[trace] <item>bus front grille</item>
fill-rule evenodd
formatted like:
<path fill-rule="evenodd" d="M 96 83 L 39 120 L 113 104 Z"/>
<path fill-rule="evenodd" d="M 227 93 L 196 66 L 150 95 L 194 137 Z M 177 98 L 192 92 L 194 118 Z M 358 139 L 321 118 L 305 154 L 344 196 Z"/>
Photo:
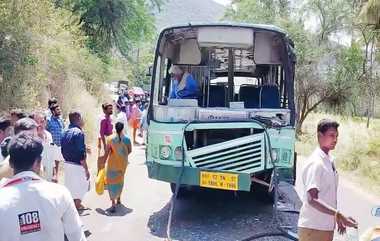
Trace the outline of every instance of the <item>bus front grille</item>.
<path fill-rule="evenodd" d="M 263 134 L 256 134 L 217 144 L 207 146 L 189 151 L 187 154 L 191 159 L 195 167 L 208 170 L 226 171 L 237 172 L 252 173 L 263 168 L 264 164 L 264 153 L 263 142 L 264 138 Z"/>

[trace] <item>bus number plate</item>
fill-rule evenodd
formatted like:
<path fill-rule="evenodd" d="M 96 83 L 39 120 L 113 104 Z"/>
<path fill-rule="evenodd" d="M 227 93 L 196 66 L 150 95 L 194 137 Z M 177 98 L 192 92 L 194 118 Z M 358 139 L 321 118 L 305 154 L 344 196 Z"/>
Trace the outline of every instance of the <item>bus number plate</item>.
<path fill-rule="evenodd" d="M 229 190 L 238 190 L 238 174 L 223 173 L 211 172 L 201 171 L 200 174 L 200 186 L 203 187 L 218 189 Z"/>

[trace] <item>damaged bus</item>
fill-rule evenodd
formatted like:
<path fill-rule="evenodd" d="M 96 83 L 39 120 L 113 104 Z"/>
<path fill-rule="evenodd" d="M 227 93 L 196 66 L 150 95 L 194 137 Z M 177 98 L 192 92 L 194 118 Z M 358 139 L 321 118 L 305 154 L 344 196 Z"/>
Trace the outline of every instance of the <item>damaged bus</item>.
<path fill-rule="evenodd" d="M 166 28 L 159 35 L 152 72 L 150 105 L 148 115 L 149 125 L 147 141 L 146 160 L 149 177 L 170 183 L 173 191 L 177 185 L 180 193 L 190 186 L 238 191 L 250 191 L 260 186 L 270 186 L 274 165 L 277 168 L 280 180 L 293 183 L 295 179 L 295 123 L 296 119 L 294 97 L 295 56 L 293 43 L 286 33 L 278 27 L 268 25 L 220 24 L 194 24 Z M 172 98 L 173 80 L 170 70 L 173 65 L 180 66 L 196 81 L 199 95 L 192 98 Z"/>

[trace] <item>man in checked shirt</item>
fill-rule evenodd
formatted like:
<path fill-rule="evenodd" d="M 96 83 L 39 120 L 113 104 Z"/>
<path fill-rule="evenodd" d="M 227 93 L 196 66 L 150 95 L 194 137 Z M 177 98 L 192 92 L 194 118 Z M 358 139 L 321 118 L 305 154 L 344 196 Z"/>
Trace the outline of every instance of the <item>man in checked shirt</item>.
<path fill-rule="evenodd" d="M 55 165 L 53 177 L 53 181 L 57 182 L 58 173 L 59 161 L 63 161 L 63 158 L 61 152 L 61 140 L 63 135 L 64 127 L 65 129 L 64 122 L 61 117 L 62 112 L 61 111 L 60 107 L 58 104 L 54 104 L 50 106 L 51 113 L 52 113 L 51 117 L 47 120 L 47 124 L 46 128 L 51 134 L 53 139 L 54 147 L 55 159 L 54 157 L 55 163 Z"/>

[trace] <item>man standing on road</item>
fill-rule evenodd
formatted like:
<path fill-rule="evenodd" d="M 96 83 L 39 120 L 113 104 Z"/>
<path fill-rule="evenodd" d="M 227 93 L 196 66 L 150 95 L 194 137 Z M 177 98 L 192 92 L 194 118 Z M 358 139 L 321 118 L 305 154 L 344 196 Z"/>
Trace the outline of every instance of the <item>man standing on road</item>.
<path fill-rule="evenodd" d="M 353 227 L 357 228 L 357 224 L 354 219 L 346 217 L 337 210 L 337 200 L 338 174 L 331 156 L 329 152 L 335 149 L 337 142 L 339 124 L 334 120 L 323 119 L 318 123 L 317 132 L 319 145 L 308 159 L 302 172 L 302 181 L 303 189 L 302 198 L 303 204 L 300 213 L 298 224 L 299 230 L 298 232 L 300 241 L 332 241 L 336 224 L 340 234 L 346 233 L 346 227 Z"/>
<path fill-rule="evenodd" d="M 40 139 L 30 133 L 22 132 L 11 140 L 9 149 L 10 157 L 10 165 L 13 167 L 15 175 L 0 186 L 0 241 L 40 241 L 44 240 L 55 241 L 64 241 L 64 234 L 69 241 L 85 241 L 86 239 L 82 229 L 82 225 L 69 192 L 64 186 L 45 181 L 37 175 L 41 167 L 41 156 L 43 147 Z"/>
<path fill-rule="evenodd" d="M 110 103 L 108 103 L 107 102 L 102 104 L 102 109 L 104 114 L 101 118 L 100 123 L 99 135 L 98 140 L 98 159 L 97 163 L 98 171 L 102 168 L 103 168 L 102 160 L 102 156 L 104 156 L 106 149 L 106 139 L 107 137 L 112 135 L 113 131 L 113 126 L 111 117 L 113 113 L 113 105 Z"/>
<path fill-rule="evenodd" d="M 52 104 L 50 107 L 51 113 L 52 113 L 51 117 L 47 120 L 47 124 L 46 129 L 51 133 L 53 140 L 54 146 L 52 147 L 54 154 L 55 158 L 54 179 L 55 182 L 57 182 L 59 166 L 59 161 L 63 160 L 61 153 L 61 140 L 63 133 L 65 126 L 64 128 L 64 123 L 62 119 L 61 118 L 61 110 L 59 105 L 57 104 Z"/>
<path fill-rule="evenodd" d="M 78 211 L 84 210 L 85 208 L 81 203 L 85 194 L 89 189 L 89 181 L 90 175 L 86 161 L 86 149 L 84 132 L 82 130 L 84 123 L 82 117 L 80 113 L 76 111 L 72 111 L 69 115 L 70 124 L 68 129 L 63 135 L 61 143 L 62 153 L 63 157 L 65 161 L 64 167 L 65 179 L 65 185 L 69 190 L 74 200 L 75 205 Z"/>

